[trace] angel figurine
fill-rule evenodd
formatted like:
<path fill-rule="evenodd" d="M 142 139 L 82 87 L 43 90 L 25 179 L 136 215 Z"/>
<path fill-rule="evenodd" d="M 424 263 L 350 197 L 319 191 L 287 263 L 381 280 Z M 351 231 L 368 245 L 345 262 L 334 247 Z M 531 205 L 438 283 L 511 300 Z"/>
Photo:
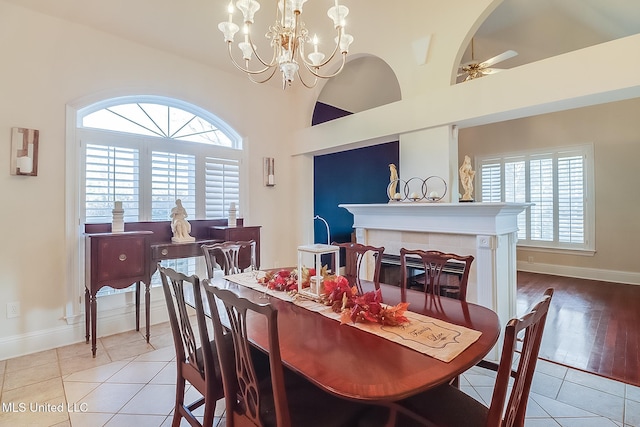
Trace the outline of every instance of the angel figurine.
<path fill-rule="evenodd" d="M 464 190 L 464 194 L 460 200 L 463 201 L 473 201 L 473 180 L 475 176 L 475 171 L 473 171 L 471 164 L 471 160 L 469 156 L 465 155 L 464 161 L 459 169 L 460 181 Z"/>

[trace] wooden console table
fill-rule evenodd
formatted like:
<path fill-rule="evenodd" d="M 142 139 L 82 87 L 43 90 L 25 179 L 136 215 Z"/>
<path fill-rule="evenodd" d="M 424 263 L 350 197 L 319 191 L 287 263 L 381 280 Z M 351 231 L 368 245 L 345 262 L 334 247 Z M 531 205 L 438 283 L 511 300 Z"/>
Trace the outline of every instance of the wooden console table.
<path fill-rule="evenodd" d="M 86 341 L 92 340 L 92 355 L 96 356 L 97 293 L 103 286 L 109 286 L 115 289 L 122 289 L 136 283 L 136 330 L 139 330 L 140 304 L 140 283 L 145 282 L 145 304 L 146 342 L 150 340 L 150 289 L 151 277 L 157 269 L 157 263 L 163 260 L 202 256 L 201 245 L 230 240 L 256 240 L 256 256 L 259 267 L 260 226 L 244 227 L 242 217 L 237 222 L 237 227 L 227 227 L 227 219 L 209 220 L 190 220 L 192 236 L 196 238 L 195 242 L 171 243 L 172 235 L 170 221 L 148 222 L 125 222 L 125 231 L 121 233 L 111 233 L 111 223 L 85 224 L 86 242 L 85 271 L 85 307 Z"/>
<path fill-rule="evenodd" d="M 136 330 L 139 330 L 140 296 L 140 282 L 146 283 L 145 305 L 149 307 L 149 286 L 150 282 L 148 237 L 154 233 L 150 231 L 136 231 L 134 232 L 86 234 L 85 300 L 85 314 L 86 342 L 92 341 L 92 356 L 96 357 L 97 303 L 96 293 L 104 286 L 109 286 L 115 289 L 121 289 L 129 287 L 132 283 L 136 284 L 135 298 L 136 310 Z M 146 328 L 147 343 L 149 340 L 149 311 L 147 307 Z"/>

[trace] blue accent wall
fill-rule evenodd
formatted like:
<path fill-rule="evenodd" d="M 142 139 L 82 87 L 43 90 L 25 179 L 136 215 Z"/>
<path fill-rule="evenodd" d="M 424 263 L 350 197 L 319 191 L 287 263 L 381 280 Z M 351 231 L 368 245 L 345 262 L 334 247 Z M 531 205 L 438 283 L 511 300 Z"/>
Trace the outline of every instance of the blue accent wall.
<path fill-rule="evenodd" d="M 330 227 L 332 241 L 341 242 L 351 241 L 351 234 L 353 230 L 353 215 L 343 208 L 338 207 L 339 204 L 372 203 L 388 203 L 387 188 L 389 181 L 389 163 L 399 164 L 399 142 L 391 142 L 384 144 L 314 157 L 314 215 L 318 215 L 326 219 Z M 322 221 L 316 220 L 314 224 L 315 243 L 327 243 L 326 228 Z"/>

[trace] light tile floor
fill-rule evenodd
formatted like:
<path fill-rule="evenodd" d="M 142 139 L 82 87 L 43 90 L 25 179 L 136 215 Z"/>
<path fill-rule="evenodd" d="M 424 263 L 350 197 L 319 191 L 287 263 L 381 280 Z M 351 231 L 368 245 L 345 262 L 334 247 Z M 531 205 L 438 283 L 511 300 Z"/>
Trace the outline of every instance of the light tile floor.
<path fill-rule="evenodd" d="M 66 426 L 81 427 L 108 426 L 163 427 L 171 425 L 175 382 L 174 352 L 169 324 L 153 325 L 151 344 L 144 342 L 143 332 L 129 332 L 99 339 L 97 358 L 92 358 L 89 345 L 82 343 L 50 350 L 0 362 L 1 411 L 0 426 Z M 527 413 L 526 427 L 575 427 L 640 426 L 640 388 L 593 375 L 541 360 L 534 377 Z M 495 373 L 474 367 L 461 377 L 461 388 L 475 398 L 489 404 Z M 223 404 L 219 402 L 216 421 L 216 427 L 225 427 Z M 192 389 L 188 391 L 195 400 L 197 392 Z"/>

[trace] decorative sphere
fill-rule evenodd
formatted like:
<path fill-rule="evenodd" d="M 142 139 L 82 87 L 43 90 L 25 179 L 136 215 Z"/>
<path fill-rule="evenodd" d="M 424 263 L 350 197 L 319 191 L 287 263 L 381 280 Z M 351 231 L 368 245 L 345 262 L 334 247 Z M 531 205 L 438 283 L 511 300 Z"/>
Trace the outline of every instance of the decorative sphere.
<path fill-rule="evenodd" d="M 402 195 L 399 193 L 395 193 L 393 197 L 395 201 L 396 200 L 400 200 L 402 199 Z"/>
<path fill-rule="evenodd" d="M 429 196 L 434 199 L 438 198 L 439 196 L 438 192 L 434 191 L 430 192 Z"/>
<path fill-rule="evenodd" d="M 420 198 L 417 192 L 412 192 L 410 196 L 410 198 L 416 200 Z"/>

